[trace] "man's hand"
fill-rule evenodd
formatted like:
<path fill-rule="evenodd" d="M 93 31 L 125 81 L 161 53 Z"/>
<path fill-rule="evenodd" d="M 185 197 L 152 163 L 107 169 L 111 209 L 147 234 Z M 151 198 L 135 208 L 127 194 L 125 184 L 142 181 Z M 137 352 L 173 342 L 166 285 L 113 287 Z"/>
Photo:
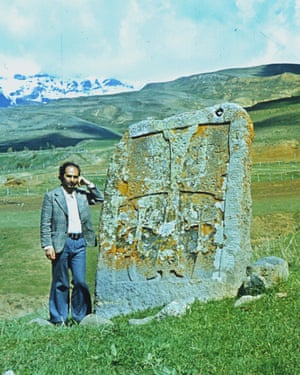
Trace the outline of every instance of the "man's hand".
<path fill-rule="evenodd" d="M 83 176 L 79 176 L 79 177 L 78 181 L 79 185 L 85 185 L 89 188 L 94 188 L 95 186 L 95 184 L 94 184 L 90 181 L 84 177 Z"/>
<path fill-rule="evenodd" d="M 55 260 L 56 258 L 56 254 L 54 248 L 50 248 L 46 250 L 45 253 L 46 257 L 50 260 Z"/>
<path fill-rule="evenodd" d="M 83 176 L 79 176 L 79 185 L 91 185 L 91 182 L 84 177 Z"/>

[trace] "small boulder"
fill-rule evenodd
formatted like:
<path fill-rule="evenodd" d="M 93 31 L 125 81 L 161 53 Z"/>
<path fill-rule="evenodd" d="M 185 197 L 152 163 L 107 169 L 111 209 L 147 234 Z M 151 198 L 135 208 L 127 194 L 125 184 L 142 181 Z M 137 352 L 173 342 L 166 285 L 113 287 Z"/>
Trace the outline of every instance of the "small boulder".
<path fill-rule="evenodd" d="M 88 314 L 80 323 L 80 325 L 89 326 L 110 325 L 113 325 L 113 322 L 110 320 L 95 314 Z"/>
<path fill-rule="evenodd" d="M 40 318 L 36 318 L 32 319 L 29 323 L 29 324 L 33 324 L 41 326 L 52 326 L 52 324 L 47 320 Z"/>
<path fill-rule="evenodd" d="M 175 300 L 171 302 L 164 307 L 157 314 L 149 316 L 144 318 L 138 319 L 131 319 L 129 320 L 129 324 L 134 325 L 139 325 L 146 324 L 153 320 L 161 320 L 167 317 L 180 317 L 184 315 L 194 301 L 194 297 L 189 299 L 185 300 Z"/>
<path fill-rule="evenodd" d="M 254 295 L 256 296 L 249 295 L 245 295 L 241 297 L 235 302 L 234 307 L 240 307 L 246 304 L 248 304 L 263 297 L 263 294 L 259 295 Z"/>
<path fill-rule="evenodd" d="M 274 256 L 269 256 L 260 259 L 253 263 L 247 267 L 247 277 L 240 288 L 238 292 L 238 296 L 249 295 L 258 295 L 264 293 L 266 289 L 271 288 L 275 286 L 279 283 L 288 279 L 289 273 L 288 262 L 281 258 Z"/>

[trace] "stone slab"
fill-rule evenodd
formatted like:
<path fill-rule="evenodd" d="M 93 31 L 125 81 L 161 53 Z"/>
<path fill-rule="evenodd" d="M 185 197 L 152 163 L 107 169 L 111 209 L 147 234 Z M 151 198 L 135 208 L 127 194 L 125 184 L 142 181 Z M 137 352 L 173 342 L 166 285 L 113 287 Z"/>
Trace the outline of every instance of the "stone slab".
<path fill-rule="evenodd" d="M 99 227 L 99 253 L 96 278 L 95 313 L 107 318 L 167 304 L 176 299 L 194 298 L 204 301 L 235 295 L 244 278 L 251 254 L 250 235 L 251 212 L 250 171 L 251 166 L 250 151 L 253 135 L 253 126 L 250 118 L 242 107 L 230 102 L 160 120 L 149 119 L 130 126 L 115 150 L 108 172 Z"/>

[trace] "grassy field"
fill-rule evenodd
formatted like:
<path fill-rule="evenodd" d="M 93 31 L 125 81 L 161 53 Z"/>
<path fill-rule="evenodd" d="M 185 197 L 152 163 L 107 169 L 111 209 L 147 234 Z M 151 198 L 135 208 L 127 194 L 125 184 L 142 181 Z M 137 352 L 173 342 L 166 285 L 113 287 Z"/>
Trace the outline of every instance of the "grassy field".
<path fill-rule="evenodd" d="M 159 322 L 154 321 L 145 326 L 128 326 L 128 317 L 114 318 L 112 326 L 90 327 L 38 327 L 27 323 L 34 317 L 38 316 L 47 319 L 47 302 L 50 278 L 50 265 L 40 248 L 39 239 L 39 224 L 40 208 L 44 192 L 57 185 L 57 166 L 62 160 L 71 159 L 81 164 L 84 174 L 103 188 L 107 168 L 116 140 L 84 141 L 77 146 L 36 151 L 28 150 L 0 154 L 0 294 L 2 310 L 0 317 L 0 374 L 9 369 L 15 370 L 15 374 L 145 374 L 174 375 L 183 374 L 300 375 L 299 345 L 300 335 L 299 319 L 300 303 L 300 262 L 299 258 L 300 236 L 300 102 L 298 98 L 264 103 L 248 109 L 255 125 L 255 136 L 252 154 L 253 163 L 252 180 L 253 213 L 251 235 L 254 260 L 267 255 L 279 256 L 289 261 L 290 273 L 289 280 L 270 291 L 261 299 L 241 308 L 234 308 L 235 299 L 205 303 L 195 303 L 183 318 L 169 318 Z M 88 281 L 93 294 L 97 257 L 97 248 L 88 250 Z M 95 229 L 99 218 L 99 206 L 94 206 L 92 212 Z M 154 311 L 134 314 L 138 317 L 151 315 Z"/>
<path fill-rule="evenodd" d="M 1 342 L 0 341 L 1 357 L 0 370 L 14 369 L 17 374 L 134 374 L 205 374 L 256 375 L 260 374 L 295 375 L 299 374 L 299 328 L 297 316 L 299 312 L 299 299 L 295 293 L 297 282 L 293 273 L 289 283 L 281 286 L 281 290 L 288 294 L 286 298 L 280 298 L 274 293 L 270 293 L 260 300 L 242 309 L 233 308 L 233 300 L 226 300 L 204 304 L 195 303 L 187 315 L 181 318 L 171 318 L 144 326 L 129 326 L 123 318 L 116 319 L 113 326 L 104 326 L 96 328 L 74 327 L 66 328 L 38 327 L 26 324 L 26 320 L 0 322 Z"/>

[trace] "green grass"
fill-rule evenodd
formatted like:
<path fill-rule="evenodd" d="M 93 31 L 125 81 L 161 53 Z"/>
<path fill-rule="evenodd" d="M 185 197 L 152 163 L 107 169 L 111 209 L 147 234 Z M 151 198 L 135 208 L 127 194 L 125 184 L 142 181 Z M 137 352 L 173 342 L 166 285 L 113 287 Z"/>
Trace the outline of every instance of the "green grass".
<path fill-rule="evenodd" d="M 34 174 L 35 179 L 39 173 L 44 174 L 49 173 L 52 175 L 53 173 L 57 174 L 57 166 L 64 160 L 73 160 L 79 163 L 83 167 L 91 165 L 97 165 L 99 169 L 97 172 L 104 174 L 110 157 L 113 150 L 118 141 L 114 140 L 107 140 L 93 141 L 92 140 L 83 142 L 77 147 L 58 148 L 50 150 L 43 150 L 39 151 L 27 150 L 16 152 L 0 153 L 0 173 L 4 175 L 19 173 L 29 173 L 30 175 Z"/>
<path fill-rule="evenodd" d="M 289 283 L 279 287 L 287 293 L 287 297 L 281 299 L 274 293 L 270 293 L 260 300 L 244 308 L 234 308 L 232 299 L 204 304 L 196 303 L 192 306 L 188 314 L 181 318 L 169 318 L 159 322 L 152 322 L 145 326 L 130 326 L 124 318 L 115 319 L 113 326 L 56 328 L 52 327 L 38 327 L 26 324 L 28 319 L 0 322 L 0 372 L 13 368 L 16 374 L 161 374 L 226 374 L 239 375 L 261 374 L 296 375 L 300 373 L 298 345 L 300 337 L 300 330 L 298 322 L 300 304 L 299 293 L 299 282 L 296 278 L 296 274 L 292 272 Z"/>
<path fill-rule="evenodd" d="M 273 182 L 291 181 L 295 179 L 300 179 L 300 162 L 296 161 L 291 161 L 287 162 L 277 161 L 279 162 L 267 163 L 257 163 L 253 165 L 252 172 L 252 183 Z"/>
<path fill-rule="evenodd" d="M 51 270 L 50 263 L 45 257 L 40 245 L 40 236 L 39 232 L 40 218 L 40 208 L 42 201 L 42 196 L 23 198 L 15 197 L 12 204 L 0 204 L 1 208 L 0 223 L 1 230 L 0 237 L 0 265 L 1 269 L 0 288 L 0 294 L 7 294 L 11 293 L 16 294 L 20 293 L 31 296 L 43 296 L 48 294 L 49 288 Z M 94 284 L 96 268 L 97 248 L 90 248 L 88 252 L 87 269 L 88 282 L 94 289 Z M 96 226 L 99 219 L 99 206 L 92 206 L 91 211 L 94 225 L 96 230 Z"/>
<path fill-rule="evenodd" d="M 286 213 L 288 212 L 295 213 L 299 212 L 300 202 L 300 197 L 295 198 L 291 197 L 282 197 L 279 201 L 276 197 L 267 198 L 265 197 L 253 202 L 252 209 L 254 214 L 259 215 L 263 215 L 267 213 L 270 214 L 279 213 L 277 212 Z"/>

